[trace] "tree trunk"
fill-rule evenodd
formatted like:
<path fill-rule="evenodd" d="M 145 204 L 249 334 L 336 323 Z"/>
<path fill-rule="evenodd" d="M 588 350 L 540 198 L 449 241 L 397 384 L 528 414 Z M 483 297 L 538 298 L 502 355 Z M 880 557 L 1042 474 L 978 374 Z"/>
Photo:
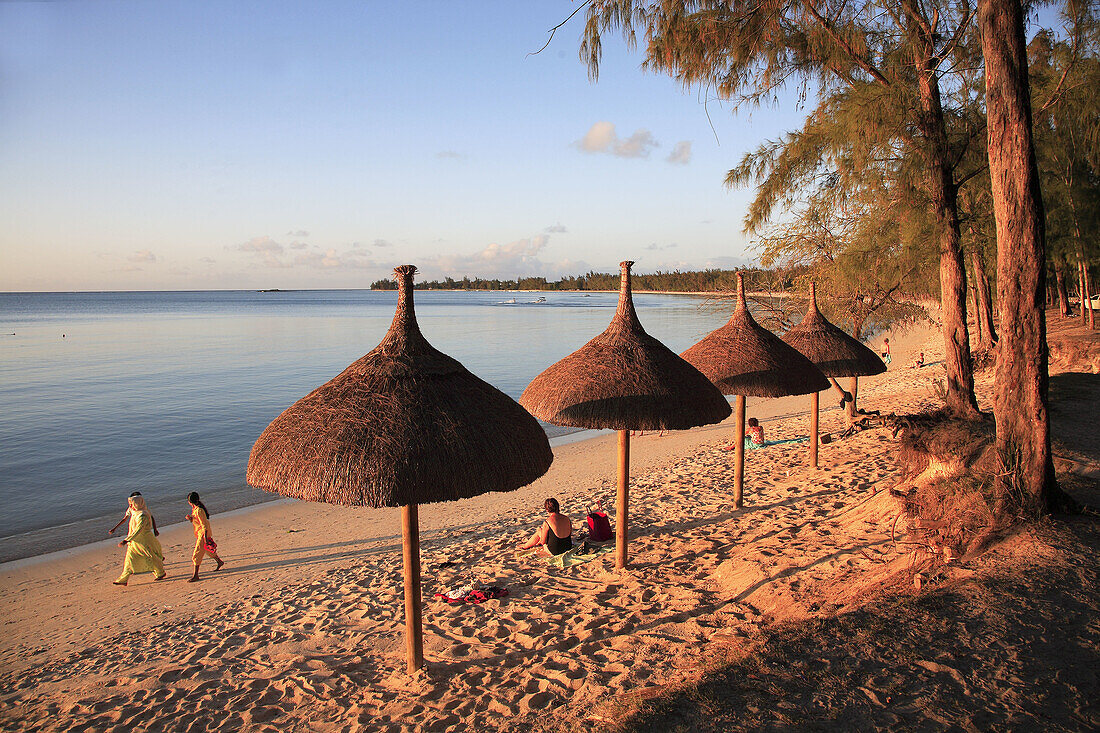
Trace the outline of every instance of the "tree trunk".
<path fill-rule="evenodd" d="M 972 301 L 971 305 L 974 315 L 974 329 L 977 336 L 977 340 L 979 345 L 984 342 L 984 334 L 982 330 L 982 323 L 979 315 L 980 311 L 979 307 L 977 278 L 975 277 L 971 287 L 972 297 Z"/>
<path fill-rule="evenodd" d="M 976 286 L 979 303 L 979 308 L 976 315 L 981 333 L 980 343 L 984 349 L 990 349 L 996 344 L 997 336 L 993 319 L 990 286 L 985 270 L 984 264 L 980 253 L 975 250 L 972 254 L 972 264 L 975 270 Z"/>
<path fill-rule="evenodd" d="M 1086 290 L 1085 269 L 1081 255 L 1078 252 L 1077 261 L 1077 269 L 1078 285 L 1080 308 L 1080 315 L 1082 326 L 1087 326 L 1086 297 Z"/>
<path fill-rule="evenodd" d="M 1015 496 L 1025 507 L 1047 512 L 1053 508 L 1058 492 L 1053 465 L 1047 404 L 1048 380 L 1048 358 L 1044 304 L 1045 288 L 1045 246 L 1044 213 L 1034 149 L 1023 18 L 1020 0 L 978 0 L 978 18 L 985 61 L 989 167 L 991 176 L 998 249 L 998 302 L 1002 332 L 997 352 L 994 409 L 996 421 L 996 446 L 1003 464 L 996 481 L 1003 497 Z"/>
<path fill-rule="evenodd" d="M 974 392 L 973 371 L 967 326 L 966 278 L 960 239 L 960 226 L 958 212 L 958 192 L 950 162 L 946 126 L 942 106 L 932 38 L 914 22 L 914 26 L 910 31 L 914 45 L 914 59 L 917 74 L 920 108 L 917 117 L 917 126 L 923 138 L 929 196 L 939 239 L 940 261 L 941 313 L 945 346 L 945 364 L 947 383 L 946 400 L 948 411 L 958 416 L 977 416 L 978 409 Z M 923 18 L 924 12 L 915 0 L 902 0 L 912 19 Z"/>
<path fill-rule="evenodd" d="M 1054 261 L 1054 266 L 1057 294 L 1060 313 L 1063 318 L 1068 317 L 1069 313 L 1069 300 L 1065 280 L 1065 270 L 1064 263 L 1061 257 L 1055 256 Z"/>
<path fill-rule="evenodd" d="M 1095 321 L 1094 310 L 1092 306 L 1091 295 L 1091 284 L 1089 274 L 1089 265 L 1087 259 L 1082 262 L 1085 299 L 1086 306 L 1088 310 L 1088 327 L 1091 331 L 1095 329 Z"/>

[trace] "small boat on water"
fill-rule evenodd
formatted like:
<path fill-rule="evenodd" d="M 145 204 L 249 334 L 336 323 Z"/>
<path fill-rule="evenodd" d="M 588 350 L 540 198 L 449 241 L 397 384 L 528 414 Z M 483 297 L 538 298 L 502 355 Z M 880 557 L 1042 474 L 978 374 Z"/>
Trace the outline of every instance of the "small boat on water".
<path fill-rule="evenodd" d="M 511 299 L 503 301 L 499 301 L 498 304 L 515 304 L 516 302 L 515 298 L 511 298 Z"/>
<path fill-rule="evenodd" d="M 546 298 L 541 296 L 536 299 L 537 300 L 531 301 L 532 304 L 536 304 L 543 303 L 547 302 Z"/>

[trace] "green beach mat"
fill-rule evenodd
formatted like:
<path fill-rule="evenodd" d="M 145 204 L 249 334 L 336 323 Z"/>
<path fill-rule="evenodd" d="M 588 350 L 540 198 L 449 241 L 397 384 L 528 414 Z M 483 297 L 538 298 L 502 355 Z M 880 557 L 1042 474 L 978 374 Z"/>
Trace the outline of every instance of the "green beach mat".
<path fill-rule="evenodd" d="M 565 569 L 581 564 L 585 563 L 605 554 L 610 553 L 615 547 L 614 541 L 609 541 L 609 543 L 603 544 L 595 544 L 589 543 L 589 552 L 586 554 L 577 554 L 580 548 L 576 547 L 558 555 L 547 557 L 547 562 L 550 566 Z"/>

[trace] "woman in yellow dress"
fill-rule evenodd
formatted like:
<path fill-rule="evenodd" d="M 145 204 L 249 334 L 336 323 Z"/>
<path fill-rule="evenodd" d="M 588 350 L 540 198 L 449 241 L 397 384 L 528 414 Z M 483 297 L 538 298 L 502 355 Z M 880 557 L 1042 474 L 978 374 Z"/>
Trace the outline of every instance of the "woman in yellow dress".
<path fill-rule="evenodd" d="M 196 539 L 196 543 L 192 558 L 195 572 L 188 582 L 196 582 L 199 578 L 199 567 L 204 556 L 208 554 L 214 558 L 217 564 L 215 570 L 220 570 L 224 563 L 217 553 L 217 547 L 213 540 L 209 520 L 209 513 L 196 492 L 191 492 L 187 498 L 193 512 L 185 517 L 192 522 Z"/>
<path fill-rule="evenodd" d="M 127 513 L 129 517 L 128 534 L 118 545 L 126 548 L 123 571 L 114 584 L 123 586 L 127 585 L 128 579 L 132 574 L 150 572 L 154 573 L 154 580 L 160 580 L 167 576 L 163 564 L 164 559 L 161 545 L 154 534 L 153 521 L 142 496 L 136 492 L 128 498 L 129 509 Z"/>

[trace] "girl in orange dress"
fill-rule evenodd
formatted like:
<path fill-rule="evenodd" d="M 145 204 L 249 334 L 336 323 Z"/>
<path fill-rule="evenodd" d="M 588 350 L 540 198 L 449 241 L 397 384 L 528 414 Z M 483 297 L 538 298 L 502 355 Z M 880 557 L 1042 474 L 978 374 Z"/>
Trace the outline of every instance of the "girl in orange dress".
<path fill-rule="evenodd" d="M 214 558 L 217 564 L 215 570 L 220 570 L 224 563 L 217 553 L 217 547 L 213 540 L 207 510 L 196 492 L 191 492 L 187 498 L 192 510 L 186 518 L 192 522 L 196 539 L 196 543 L 192 558 L 194 567 L 194 574 L 187 582 L 196 582 L 199 578 L 199 570 L 202 559 L 208 554 Z"/>

